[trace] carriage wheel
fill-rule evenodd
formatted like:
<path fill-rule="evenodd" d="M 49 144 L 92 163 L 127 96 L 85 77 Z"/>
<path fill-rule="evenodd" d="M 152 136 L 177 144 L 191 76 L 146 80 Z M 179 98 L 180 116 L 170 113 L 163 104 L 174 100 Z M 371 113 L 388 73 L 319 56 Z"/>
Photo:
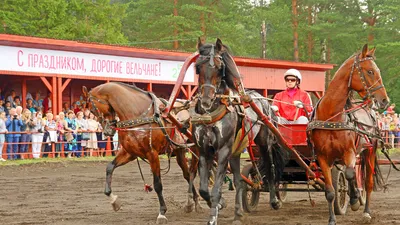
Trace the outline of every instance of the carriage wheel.
<path fill-rule="evenodd" d="M 343 215 L 346 213 L 348 205 L 349 205 L 348 186 L 348 182 L 346 179 L 344 172 L 343 172 L 345 168 L 343 166 L 339 166 L 339 170 L 335 165 L 332 170 L 332 183 L 335 190 L 334 211 L 336 215 Z"/>
<path fill-rule="evenodd" d="M 285 202 L 287 198 L 287 191 L 279 191 L 278 194 L 278 198 L 281 202 Z M 288 188 L 288 184 L 286 183 L 284 184 L 280 184 L 278 185 L 278 189 L 286 189 Z"/>
<path fill-rule="evenodd" d="M 257 207 L 259 200 L 260 195 L 260 191 L 255 189 L 246 183 L 246 182 L 242 181 L 243 183 L 242 188 L 243 186 L 242 199 L 242 203 L 244 211 L 249 213 L 255 211 Z M 252 165 L 248 165 L 244 167 L 242 171 L 242 175 L 246 177 L 253 182 L 258 183 L 260 182 L 260 180 L 257 176 Z"/>
<path fill-rule="evenodd" d="M 363 189 L 359 189 L 360 193 L 359 201 L 362 206 L 366 204 L 366 191 L 364 187 Z"/>
<path fill-rule="evenodd" d="M 361 167 L 360 165 L 356 165 L 356 177 L 357 187 L 360 193 L 360 197 L 359 198 L 360 205 L 365 205 L 366 201 L 366 194 L 365 185 L 363 185 L 363 180 Z"/>

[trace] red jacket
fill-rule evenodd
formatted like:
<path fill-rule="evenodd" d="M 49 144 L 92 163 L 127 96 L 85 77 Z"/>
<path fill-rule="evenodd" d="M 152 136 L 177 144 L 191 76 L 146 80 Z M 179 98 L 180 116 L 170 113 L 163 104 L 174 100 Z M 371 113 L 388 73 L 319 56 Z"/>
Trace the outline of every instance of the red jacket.
<path fill-rule="evenodd" d="M 304 91 L 300 89 L 297 89 L 295 94 L 291 98 L 287 90 L 280 92 L 279 93 L 275 95 L 274 100 L 279 100 L 272 103 L 279 108 L 278 115 L 290 121 L 293 121 L 298 119 L 298 117 L 303 116 L 307 116 L 303 109 L 298 109 L 295 105 L 294 107 L 293 103 L 295 100 L 303 102 L 304 106 L 308 113 L 311 113 L 313 109 L 312 106 L 311 99 L 307 92 Z M 298 110 L 297 115 L 295 119 L 297 109 Z M 285 104 L 286 101 L 289 104 Z"/>

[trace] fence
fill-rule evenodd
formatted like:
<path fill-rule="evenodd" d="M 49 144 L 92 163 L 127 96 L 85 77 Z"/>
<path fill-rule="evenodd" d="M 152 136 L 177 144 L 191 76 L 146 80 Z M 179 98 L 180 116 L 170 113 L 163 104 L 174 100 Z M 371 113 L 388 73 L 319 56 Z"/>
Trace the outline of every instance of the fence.
<path fill-rule="evenodd" d="M 76 151 L 70 151 L 65 149 L 68 144 L 71 144 L 71 142 L 63 141 L 56 141 L 52 142 L 48 141 L 32 142 L 34 141 L 24 142 L 7 142 L 7 135 L 12 134 L 37 134 L 40 132 L 8 132 L 6 133 L 0 133 L 1 134 L 5 134 L 5 142 L 3 147 L 0 151 L 2 151 L 2 158 L 5 159 L 17 158 L 22 159 L 30 159 L 34 158 L 33 154 L 40 154 L 40 158 L 43 157 L 55 158 L 56 157 L 67 157 L 67 153 L 73 153 L 80 156 L 89 156 L 89 151 L 82 147 Z M 104 151 L 99 149 L 93 149 L 93 156 L 101 156 L 104 152 L 105 156 L 109 156 L 113 155 L 120 148 L 118 141 L 114 141 L 109 137 L 107 137 L 106 140 L 98 140 L 94 142 L 101 143 L 106 143 Z M 32 144 L 37 144 L 35 143 L 40 143 L 40 152 L 32 152 Z M 6 148 L 11 144 L 16 145 L 17 150 L 12 151 L 8 153 Z M 27 145 L 27 149 L 26 152 L 21 152 L 21 148 L 23 145 Z M 77 144 L 82 144 L 83 142 L 87 142 L 87 140 L 84 140 L 75 142 Z M 97 133 L 95 132 L 85 132 L 88 133 Z M 56 148 L 58 144 L 59 149 Z M 46 147 L 47 144 L 50 147 Z M 114 148 L 111 146 L 115 146 Z M 58 140 L 58 133 L 57 138 Z"/>

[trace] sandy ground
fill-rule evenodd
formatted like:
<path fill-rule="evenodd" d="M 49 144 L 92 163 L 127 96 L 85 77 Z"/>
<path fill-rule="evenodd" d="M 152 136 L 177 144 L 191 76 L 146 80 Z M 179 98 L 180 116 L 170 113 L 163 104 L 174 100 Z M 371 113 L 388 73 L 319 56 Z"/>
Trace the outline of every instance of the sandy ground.
<path fill-rule="evenodd" d="M 143 185 L 136 163 L 131 163 L 117 169 L 114 174 L 113 183 L 113 193 L 118 195 L 123 202 L 123 208 L 118 212 L 113 211 L 108 199 L 103 193 L 105 174 L 106 162 L 60 162 L 18 166 L 0 166 L 0 224 L 54 224 L 58 225 L 69 224 L 75 225 L 88 224 L 98 225 L 103 224 L 155 224 L 158 213 L 158 204 L 156 192 L 147 193 L 143 192 Z M 266 224 L 291 224 L 295 225 L 318 224 L 327 224 L 328 216 L 327 205 L 323 193 L 312 193 L 312 197 L 316 202 L 316 206 L 312 207 L 309 202 L 307 193 L 288 193 L 288 199 L 280 210 L 276 211 L 269 208 L 267 194 L 262 192 L 259 206 L 256 212 L 245 216 L 244 223 L 253 225 Z M 200 202 L 206 210 L 202 213 L 183 213 L 183 207 L 187 199 L 186 194 L 187 186 L 186 181 L 182 178 L 180 168 L 173 162 L 171 171 L 163 176 L 164 194 L 168 209 L 167 216 L 170 224 L 200 224 L 205 225 L 207 220 L 209 211 L 204 201 Z M 389 181 L 391 183 L 389 192 L 374 192 L 372 204 L 372 224 L 400 224 L 400 172 L 392 171 Z M 233 212 L 234 192 L 228 190 L 225 184 L 223 194 L 228 203 L 228 208 L 221 211 L 218 224 L 231 224 L 233 219 Z M 362 224 L 362 208 L 356 212 L 348 211 L 346 216 L 337 216 L 338 224 Z M 152 183 L 149 167 L 143 163 L 143 168 L 147 182 Z M 166 167 L 167 163 L 163 160 L 162 167 Z M 387 174 L 388 169 L 386 165 L 383 171 Z"/>

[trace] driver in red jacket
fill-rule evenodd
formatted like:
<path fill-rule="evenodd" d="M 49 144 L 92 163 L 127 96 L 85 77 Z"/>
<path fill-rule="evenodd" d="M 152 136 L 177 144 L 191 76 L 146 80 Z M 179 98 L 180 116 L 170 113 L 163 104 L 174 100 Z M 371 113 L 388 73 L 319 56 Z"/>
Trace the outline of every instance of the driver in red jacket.
<path fill-rule="evenodd" d="M 279 118 L 279 123 L 284 124 L 308 124 L 308 115 L 312 110 L 312 106 L 311 99 L 308 93 L 300 89 L 300 85 L 302 78 L 301 74 L 298 70 L 294 69 L 290 69 L 284 73 L 284 77 L 287 89 L 275 95 L 273 105 L 271 108 L 275 111 Z M 307 112 L 306 114 L 305 109 Z"/>

